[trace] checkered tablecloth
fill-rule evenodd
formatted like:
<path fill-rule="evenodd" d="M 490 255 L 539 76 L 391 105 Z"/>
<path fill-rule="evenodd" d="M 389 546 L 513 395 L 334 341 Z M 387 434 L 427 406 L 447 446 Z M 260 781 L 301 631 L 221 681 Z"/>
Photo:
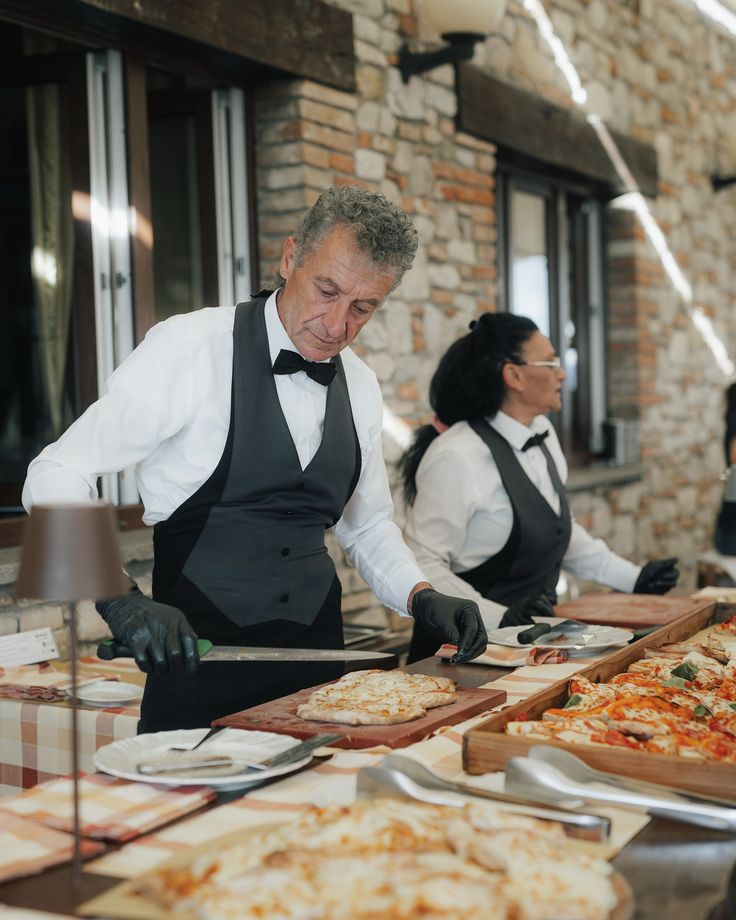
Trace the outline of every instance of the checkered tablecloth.
<path fill-rule="evenodd" d="M 50 779 L 69 774 L 72 769 L 72 743 L 71 707 L 65 702 L 49 703 L 45 702 L 0 698 L 0 797 L 15 793 Z M 139 717 L 139 707 L 96 709 L 80 707 L 78 711 L 80 770 L 87 773 L 95 772 L 93 758 L 97 749 L 115 740 L 135 736 Z M 141 674 L 128 662 L 114 662 L 114 667 L 97 659 L 84 659 L 80 664 L 80 675 L 106 673 L 119 675 L 124 681 L 138 680 Z"/>

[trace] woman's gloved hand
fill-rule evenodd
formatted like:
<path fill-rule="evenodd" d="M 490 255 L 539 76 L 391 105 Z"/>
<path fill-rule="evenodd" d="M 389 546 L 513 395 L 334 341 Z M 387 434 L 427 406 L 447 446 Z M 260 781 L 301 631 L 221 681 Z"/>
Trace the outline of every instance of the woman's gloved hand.
<path fill-rule="evenodd" d="M 525 597 L 509 606 L 503 615 L 499 624 L 500 627 L 529 625 L 533 624 L 533 616 L 554 616 L 555 612 L 549 598 L 545 593 L 534 597 Z"/>
<path fill-rule="evenodd" d="M 650 561 L 642 567 L 632 593 L 661 595 L 672 589 L 678 581 L 680 573 L 676 566 L 678 561 L 677 558 Z"/>
<path fill-rule="evenodd" d="M 165 673 L 184 670 L 190 673 L 196 671 L 199 663 L 196 634 L 181 611 L 174 607 L 154 601 L 143 594 L 136 586 L 126 596 L 96 602 L 96 609 L 108 624 L 115 639 L 129 647 L 140 670 L 146 673 Z"/>
<path fill-rule="evenodd" d="M 471 600 L 444 595 L 431 588 L 424 588 L 413 596 L 411 612 L 414 619 L 432 636 L 443 642 L 457 646 L 458 652 L 449 659 L 451 663 L 460 663 L 473 659 L 485 651 L 488 643 L 486 631 L 477 604 Z"/>

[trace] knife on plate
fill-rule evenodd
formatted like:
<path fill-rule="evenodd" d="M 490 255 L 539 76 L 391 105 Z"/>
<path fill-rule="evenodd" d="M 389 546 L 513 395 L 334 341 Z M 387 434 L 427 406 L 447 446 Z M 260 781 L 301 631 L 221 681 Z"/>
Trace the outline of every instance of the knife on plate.
<path fill-rule="evenodd" d="M 576 621 L 568 619 L 563 621 L 555 623 L 536 623 L 527 629 L 520 631 L 516 637 L 517 641 L 522 644 L 530 644 L 543 635 L 550 633 L 561 634 L 565 632 L 580 631 L 590 627 L 586 624 Z"/>
<path fill-rule="evenodd" d="M 241 771 L 246 770 L 263 771 L 297 762 L 321 747 L 328 746 L 344 737 L 344 733 L 320 733 L 265 760 L 257 762 L 242 759 L 236 754 L 216 754 L 212 755 L 200 754 L 188 757 L 186 755 L 177 757 L 143 762 L 137 765 L 137 770 L 140 774 L 150 776 L 201 769 L 233 768 Z"/>
<path fill-rule="evenodd" d="M 390 653 L 379 652 L 368 649 L 361 650 L 260 647 L 218 646 L 205 639 L 198 639 L 197 644 L 200 661 L 205 662 L 228 661 L 262 661 L 273 662 L 304 661 L 308 662 L 325 661 L 334 661 L 373 660 L 396 657 Z M 98 645 L 97 654 L 99 658 L 106 661 L 118 658 L 134 658 L 132 648 L 113 639 L 105 639 Z"/>

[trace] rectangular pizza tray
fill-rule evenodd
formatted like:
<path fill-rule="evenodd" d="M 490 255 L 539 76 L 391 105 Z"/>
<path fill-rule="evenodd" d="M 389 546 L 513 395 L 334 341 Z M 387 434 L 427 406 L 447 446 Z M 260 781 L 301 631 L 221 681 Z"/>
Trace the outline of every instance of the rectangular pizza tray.
<path fill-rule="evenodd" d="M 736 801 L 736 765 L 702 761 L 689 761 L 675 756 L 603 746 L 581 745 L 506 735 L 504 730 L 507 723 L 522 716 L 528 720 L 541 719 L 544 710 L 563 707 L 569 698 L 569 678 L 565 678 L 520 702 L 492 715 L 486 720 L 468 731 L 463 737 L 463 767 L 468 773 L 479 774 L 503 769 L 508 759 L 514 756 L 525 756 L 532 745 L 547 744 L 570 751 L 593 767 L 620 774 L 673 786 L 684 790 Z M 704 597 L 699 608 L 578 672 L 594 683 L 603 682 L 627 669 L 631 663 L 644 657 L 645 650 L 688 638 L 712 623 L 721 621 L 736 613 L 736 607 L 717 604 Z"/>

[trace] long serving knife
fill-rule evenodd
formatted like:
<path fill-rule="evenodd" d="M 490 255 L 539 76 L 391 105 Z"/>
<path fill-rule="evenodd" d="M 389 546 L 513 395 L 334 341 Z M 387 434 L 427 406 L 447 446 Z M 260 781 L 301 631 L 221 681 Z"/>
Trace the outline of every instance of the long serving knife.
<path fill-rule="evenodd" d="M 261 647 L 217 646 L 205 639 L 197 639 L 197 645 L 200 661 L 205 662 L 230 661 L 266 661 L 270 662 L 307 661 L 331 661 L 376 660 L 396 657 L 390 653 L 379 652 L 368 649 L 361 650 Z M 111 660 L 117 658 L 133 658 L 134 654 L 131 648 L 113 639 L 106 639 L 99 644 L 97 650 L 98 657 L 103 660 Z"/>

